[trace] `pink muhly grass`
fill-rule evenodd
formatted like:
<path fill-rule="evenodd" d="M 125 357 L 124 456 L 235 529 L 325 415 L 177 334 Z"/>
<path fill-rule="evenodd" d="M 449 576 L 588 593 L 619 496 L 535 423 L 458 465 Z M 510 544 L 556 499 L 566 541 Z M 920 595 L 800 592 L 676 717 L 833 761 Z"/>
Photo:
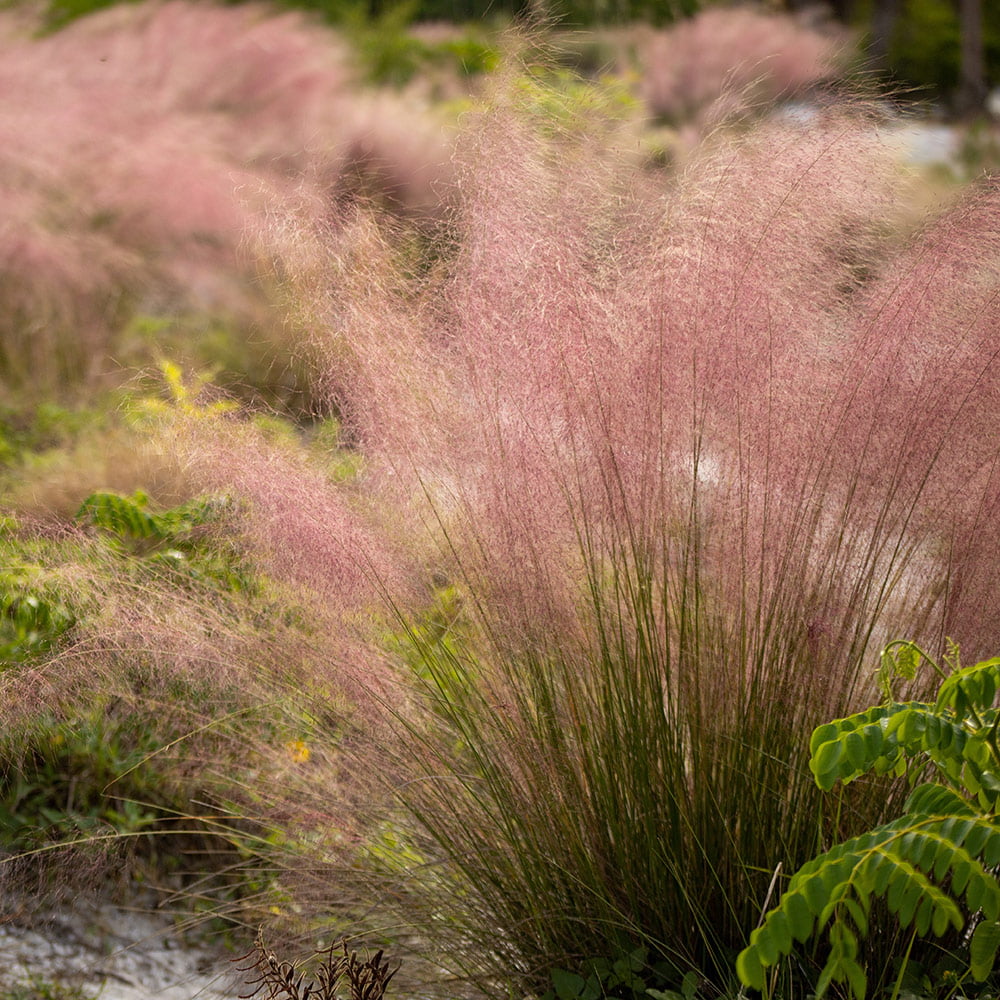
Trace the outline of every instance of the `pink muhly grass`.
<path fill-rule="evenodd" d="M 119 7 L 77 22 L 55 35 L 34 40 L 13 29 L 3 30 L 0 100 L 0 185 L 5 209 L 0 234 L 0 287 L 5 307 L 0 347 L 6 383 L 18 387 L 66 384 L 81 374 L 99 378 L 113 368 L 118 331 L 131 314 L 210 311 L 249 325 L 260 317 L 260 296 L 243 244 L 248 234 L 260 231 L 268 214 L 294 200 L 311 199 L 318 212 L 336 213 L 337 203 L 359 193 L 384 197 L 401 211 L 433 209 L 432 185 L 448 173 L 448 145 L 438 126 L 399 101 L 360 98 L 347 68 L 347 55 L 335 36 L 296 17 L 249 7 L 217 7 L 176 2 Z"/>
<path fill-rule="evenodd" d="M 215 832 L 212 823 L 200 824 L 194 817 L 206 815 L 205 795 L 225 793 L 223 774 L 232 779 L 251 767 L 234 732 L 255 733 L 261 707 L 274 697 L 268 680 L 287 676 L 286 660 L 296 636 L 275 622 L 267 635 L 255 621 L 248 603 L 232 594 L 227 602 L 209 588 L 184 587 L 89 533 L 66 527 L 55 537 L 50 526 L 37 534 L 37 543 L 45 542 L 46 565 L 33 582 L 44 597 L 71 608 L 77 621 L 47 657 L 5 669 L 0 678 L 3 705 L 3 767 L 37 782 L 46 771 L 40 760 L 59 755 L 60 747 L 79 739 L 80 747 L 67 760 L 70 802 L 52 802 L 54 810 L 76 811 L 82 826 L 74 835 L 71 823 L 61 834 L 90 848 L 96 875 L 101 852 L 120 850 L 118 877 L 131 871 L 130 857 L 150 831 L 133 829 L 116 843 L 111 828 L 87 828 L 87 803 L 135 798 L 150 811 L 163 804 L 177 813 L 163 816 L 159 831 Z M 76 875 L 73 852 L 59 850 L 48 861 L 71 869 L 54 881 L 57 888 Z M 102 733 L 108 749 L 85 751 L 89 732 Z M 33 530 L 29 524 L 17 530 L 19 539 L 31 547 Z M 49 855 L 25 857 L 22 867 L 28 870 Z M 52 892 L 52 880 L 38 889 L 40 899 Z M 166 837 L 167 851 L 177 843 Z M 0 875 L 7 882 L 10 865 Z"/>
<path fill-rule="evenodd" d="M 58 892 L 70 882 L 60 866 L 71 865 L 74 887 L 80 875 L 96 883 L 109 872 L 124 879 L 131 871 L 131 851 L 149 844 L 156 853 L 193 866 L 195 881 L 178 889 L 171 902 L 194 913 L 211 900 L 219 916 L 256 924 L 274 898 L 261 899 L 247 889 L 258 874 L 256 849 L 267 855 L 269 838 L 282 831 L 329 840 L 360 840 L 356 802 L 372 800 L 366 777 L 345 771 L 343 758 L 313 738 L 344 740 L 356 731 L 371 737 L 383 727 L 372 698 L 382 696 L 387 670 L 362 640 L 372 628 L 355 603 L 365 597 L 342 570 L 333 580 L 330 565 L 332 500 L 310 513 L 326 518 L 327 535 L 298 529 L 293 541 L 317 561 L 306 582 L 266 549 L 274 533 L 267 516 L 287 515 L 262 484 L 247 490 L 251 470 L 232 486 L 241 503 L 202 540 L 244 555 L 256 585 L 248 594 L 197 578 L 181 580 L 92 532 L 64 527 L 55 539 L 51 525 L 38 528 L 48 564 L 36 583 L 72 609 L 78 620 L 51 655 L 2 672 L 3 768 L 34 778 L 38 754 L 55 753 L 56 742 L 98 727 L 107 737 L 112 763 L 143 751 L 132 769 L 94 784 L 93 769 L 84 755 L 71 776 L 79 801 L 134 796 L 149 810 L 165 809 L 155 825 L 116 839 L 110 829 L 80 833 L 89 861 L 85 872 L 69 848 L 4 864 L 0 877 L 5 886 L 19 885 L 50 861 Z M 302 468 L 280 468 L 286 503 L 309 499 Z M 214 436 L 229 439 L 228 460 L 240 461 L 236 435 L 219 429 Z M 252 472 L 279 474 L 279 461 L 260 461 Z M 343 538 L 340 563 L 349 562 L 348 549 L 363 540 Z M 26 524 L 17 534 L 30 547 L 34 529 Z M 51 899 L 51 886 L 40 886 L 37 898 Z M 202 471 L 193 460 L 189 473 L 196 481 Z M 216 476 L 231 468 L 220 462 Z M 328 588 L 317 595 L 317 580 Z"/>
<path fill-rule="evenodd" d="M 800 22 L 790 15 L 765 13 L 746 6 L 711 7 L 667 29 L 649 33 L 639 44 L 639 59 L 641 70 L 640 94 L 653 115 L 681 124 L 711 113 L 714 105 L 722 102 L 730 112 L 782 98 L 792 98 L 838 74 L 847 40 L 830 29 L 820 30 Z"/>
<path fill-rule="evenodd" d="M 386 768 L 412 818 L 413 843 L 428 865 L 409 867 L 408 912 L 449 962 L 489 989 L 511 974 L 543 988 L 546 970 L 638 946 L 725 986 L 726 958 L 756 922 L 775 864 L 791 869 L 823 843 L 882 815 L 885 790 L 858 791 L 838 823 L 825 814 L 804 760 L 812 727 L 872 697 L 871 664 L 882 642 L 906 634 L 938 650 L 948 634 L 979 655 L 997 647 L 989 610 L 1000 595 L 989 569 L 995 549 L 995 316 L 994 191 L 987 186 L 902 252 L 879 233 L 892 199 L 894 171 L 865 115 L 830 111 L 806 128 L 768 124 L 736 143 L 711 147 L 661 196 L 622 178 L 572 144 L 545 146 L 503 112 L 469 146 L 448 243 L 423 279 L 393 278 L 392 255 L 369 226 L 359 244 L 374 249 L 378 265 L 332 302 L 328 384 L 370 464 L 366 487 L 440 547 L 427 568 L 461 595 L 447 643 L 410 633 L 434 721 L 413 717 Z"/>
<path fill-rule="evenodd" d="M 864 360 L 853 384 L 838 387 L 847 417 L 842 433 L 849 447 L 865 455 L 866 470 L 857 458 L 860 473 L 884 488 L 887 477 L 901 494 L 912 533 L 921 540 L 924 573 L 936 563 L 944 568 L 940 581 L 941 634 L 962 639 L 968 657 L 986 656 L 997 644 L 990 622 L 995 621 L 998 595 L 993 582 L 996 549 L 997 403 L 998 399 L 996 330 L 1000 314 L 997 225 L 1000 203 L 995 182 L 987 181 L 924 233 L 864 295 L 851 330 L 850 357 Z M 862 437 L 865 428 L 877 422 L 882 434 Z"/>
<path fill-rule="evenodd" d="M 209 492 L 224 490 L 244 502 L 244 541 L 261 567 L 274 579 L 306 588 L 329 609 L 346 617 L 371 607 L 385 588 L 402 596 L 407 590 L 407 551 L 381 532 L 378 518 L 363 494 L 348 487 L 335 488 L 321 466 L 309 462 L 289 447 L 270 443 L 250 426 L 200 419 L 187 426 L 182 445 L 189 473 Z"/>

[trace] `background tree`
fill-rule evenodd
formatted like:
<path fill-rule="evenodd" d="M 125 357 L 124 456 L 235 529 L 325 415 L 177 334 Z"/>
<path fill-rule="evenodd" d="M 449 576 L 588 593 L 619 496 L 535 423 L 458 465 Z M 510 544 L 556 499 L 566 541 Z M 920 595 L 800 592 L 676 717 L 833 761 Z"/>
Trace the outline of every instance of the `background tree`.
<path fill-rule="evenodd" d="M 959 81 L 955 104 L 957 112 L 961 115 L 977 114 L 982 111 L 987 94 L 986 74 L 983 29 L 983 13 L 982 0 L 959 0 L 959 18 L 961 46 Z"/>
<path fill-rule="evenodd" d="M 901 8 L 901 0 L 875 0 L 871 20 L 871 32 L 870 55 L 874 68 L 880 71 L 889 70 L 891 48 Z"/>

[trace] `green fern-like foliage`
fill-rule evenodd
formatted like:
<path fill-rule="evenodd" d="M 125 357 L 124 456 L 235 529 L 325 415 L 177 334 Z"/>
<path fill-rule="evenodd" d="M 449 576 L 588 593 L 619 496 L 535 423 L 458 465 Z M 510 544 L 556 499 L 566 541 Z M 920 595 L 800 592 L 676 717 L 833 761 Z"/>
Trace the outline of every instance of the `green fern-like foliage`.
<path fill-rule="evenodd" d="M 200 496 L 158 513 L 150 509 L 148 497 L 141 490 L 130 496 L 107 492 L 97 492 L 85 498 L 76 515 L 77 523 L 94 530 L 119 551 L 142 558 L 149 567 L 168 573 L 177 583 L 204 584 L 233 592 L 253 590 L 253 581 L 235 554 L 210 543 L 202 531 L 234 508 L 232 500 L 226 495 Z"/>
<path fill-rule="evenodd" d="M 979 982 L 987 979 L 993 968 L 1000 940 L 1000 887 L 995 874 L 1000 862 L 1000 755 L 997 738 L 1000 715 L 993 703 L 1000 685 L 1000 657 L 962 668 L 955 649 L 943 669 L 914 644 L 900 641 L 890 644 L 882 653 L 882 675 L 888 700 L 884 704 L 819 727 L 812 735 L 810 765 L 818 785 L 825 791 L 869 773 L 908 775 L 918 783 L 905 803 L 903 816 L 835 847 L 807 863 L 791 879 L 777 907 L 769 912 L 737 959 L 737 973 L 745 986 L 766 991 L 769 971 L 800 944 L 825 930 L 831 950 L 816 987 L 816 997 L 822 996 L 833 982 L 842 983 L 856 1000 L 864 1000 L 868 978 L 859 957 L 859 941 L 868 934 L 872 900 L 881 897 L 902 926 L 921 936 L 962 929 L 971 922 L 970 971 Z M 892 701 L 892 677 L 912 677 L 921 661 L 930 664 L 943 679 L 935 703 Z"/>
<path fill-rule="evenodd" d="M 229 504 L 228 497 L 199 497 L 160 513 L 153 513 L 148 507 L 149 499 L 141 490 L 130 496 L 107 492 L 98 492 L 90 495 L 83 501 L 76 515 L 78 523 L 88 524 L 123 538 L 135 541 L 146 540 L 154 543 L 173 542 L 215 519 Z"/>

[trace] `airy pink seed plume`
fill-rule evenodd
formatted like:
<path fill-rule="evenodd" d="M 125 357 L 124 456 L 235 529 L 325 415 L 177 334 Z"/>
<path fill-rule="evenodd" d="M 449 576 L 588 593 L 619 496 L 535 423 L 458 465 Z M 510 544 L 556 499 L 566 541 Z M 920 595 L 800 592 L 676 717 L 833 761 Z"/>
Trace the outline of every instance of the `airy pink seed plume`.
<path fill-rule="evenodd" d="M 310 594 L 332 615 L 349 618 L 375 606 L 384 591 L 405 597 L 410 569 L 404 547 L 397 548 L 392 538 L 385 536 L 367 498 L 356 488 L 333 484 L 325 471 L 285 444 L 269 442 L 254 426 L 219 418 L 197 418 L 177 423 L 177 443 L 184 456 L 187 476 L 204 493 L 226 492 L 242 504 L 239 520 L 241 544 L 247 546 L 257 566 L 277 582 L 303 588 L 303 600 Z"/>
<path fill-rule="evenodd" d="M 774 614 L 795 623 L 800 651 L 833 672 L 845 645 L 860 650 L 908 629 L 930 631 L 936 641 L 958 621 L 957 584 L 983 600 L 971 532 L 986 531 L 996 437 L 988 431 L 994 260 L 987 237 L 994 196 L 987 191 L 900 254 L 879 227 L 892 212 L 896 169 L 870 119 L 860 110 L 823 113 L 811 126 L 763 125 L 743 139 L 706 148 L 664 195 L 617 179 L 599 160 L 544 149 L 529 130 L 499 113 L 465 148 L 450 252 L 425 285 L 396 293 L 387 263 L 357 279 L 357 295 L 337 282 L 336 335 L 326 346 L 330 386 L 371 462 L 370 483 L 396 502 L 431 505 L 417 521 L 446 537 L 455 557 L 510 613 L 511 628 L 568 628 L 580 595 L 581 545 L 614 546 L 628 529 L 651 545 L 669 531 L 683 550 L 694 501 L 706 521 L 700 552 L 721 615 L 750 628 L 753 657 L 766 653 Z M 989 640 L 966 616 L 970 649 Z M 922 303 L 939 284 L 932 309 Z"/>
<path fill-rule="evenodd" d="M 837 74 L 848 39 L 830 26 L 814 28 L 789 15 L 760 12 L 748 6 L 711 7 L 667 29 L 650 33 L 640 41 L 639 56 L 641 71 L 640 94 L 653 115 L 680 123 L 720 114 L 720 110 L 735 112 L 761 102 L 796 96 Z"/>
<path fill-rule="evenodd" d="M 884 489 L 887 479 L 898 488 L 901 508 L 912 501 L 912 532 L 922 539 L 926 574 L 936 576 L 945 613 L 941 631 L 964 641 L 969 657 L 991 655 L 997 640 L 993 625 L 999 609 L 994 567 L 1000 533 L 997 500 L 997 444 L 1000 439 L 997 329 L 1000 322 L 1000 189 L 992 179 L 983 183 L 925 233 L 868 289 L 856 312 L 846 352 L 853 378 L 837 387 L 845 418 L 840 437 L 869 489 Z"/>
<path fill-rule="evenodd" d="M 345 48 L 333 34 L 298 17 L 255 6 L 221 7 L 176 1 L 159 4 L 123 5 L 81 20 L 54 35 L 34 39 L 10 13 L 0 27 L 0 292 L 5 310 L 0 326 L 0 358 L 8 381 L 31 381 L 58 364 L 53 381 L 89 367 L 98 372 L 111 367 L 115 332 L 132 312 L 214 311 L 252 322 L 258 317 L 260 292 L 243 240 L 290 201 L 312 200 L 317 212 L 335 218 L 343 202 L 357 197 L 382 198 L 397 212 L 436 212 L 435 185 L 448 175 L 449 146 L 441 129 L 423 113 L 390 96 L 360 96 Z"/>
<path fill-rule="evenodd" d="M 248 552 L 254 571 L 263 574 L 269 591 L 309 628 L 289 628 L 286 655 L 264 661 L 263 686 L 284 685 L 316 713 L 339 713 L 372 735 L 386 723 L 380 707 L 397 699 L 398 678 L 379 645 L 398 625 L 385 600 L 407 613 L 426 598 L 426 583 L 406 533 L 399 533 L 400 520 L 379 515 L 362 489 L 332 485 L 325 472 L 288 448 L 268 443 L 251 426 L 196 421 L 180 434 L 189 472 L 205 492 L 224 492 L 238 503 L 238 517 L 232 526 L 236 543 Z M 253 662 L 252 646 L 241 662 Z M 313 797 L 323 798 L 323 792 L 314 788 Z"/>

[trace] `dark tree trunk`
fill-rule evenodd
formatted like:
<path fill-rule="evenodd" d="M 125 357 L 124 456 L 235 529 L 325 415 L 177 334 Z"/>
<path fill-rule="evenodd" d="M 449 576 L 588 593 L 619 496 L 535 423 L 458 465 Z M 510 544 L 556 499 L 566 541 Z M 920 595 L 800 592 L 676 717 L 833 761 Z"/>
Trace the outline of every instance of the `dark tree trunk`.
<path fill-rule="evenodd" d="M 958 114 L 964 116 L 977 115 L 982 111 L 987 94 L 983 36 L 983 9 L 982 0 L 959 0 L 958 6 L 961 43 L 961 50 L 958 91 L 956 95 L 955 108 Z"/>
<path fill-rule="evenodd" d="M 893 36 L 901 8 L 901 0 L 875 0 L 872 21 L 871 47 L 870 51 L 873 69 L 880 72 L 887 72 L 889 68 L 889 53 Z"/>
<path fill-rule="evenodd" d="M 853 12 L 853 0 L 829 0 L 829 6 L 834 17 L 842 23 L 846 24 L 850 23 Z"/>

